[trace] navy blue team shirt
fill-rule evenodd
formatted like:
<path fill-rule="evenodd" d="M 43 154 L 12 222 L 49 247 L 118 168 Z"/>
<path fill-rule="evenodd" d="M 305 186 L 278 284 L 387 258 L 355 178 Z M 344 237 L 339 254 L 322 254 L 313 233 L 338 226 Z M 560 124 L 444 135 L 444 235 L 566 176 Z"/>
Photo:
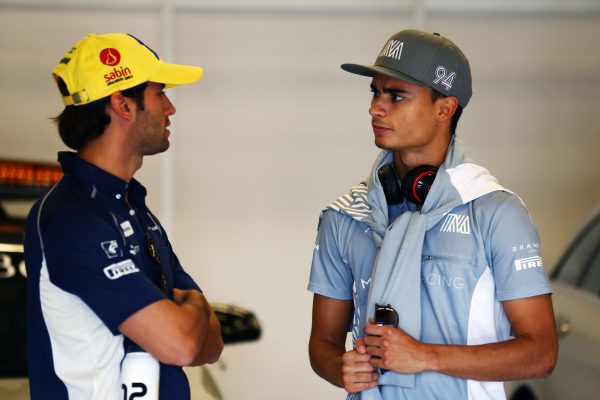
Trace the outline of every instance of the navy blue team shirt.
<path fill-rule="evenodd" d="M 120 366 L 128 340 L 118 330 L 119 325 L 130 316 L 148 305 L 172 295 L 173 288 L 201 290 L 183 269 L 172 248 L 164 229 L 145 204 L 146 189 L 137 181 L 126 182 L 79 158 L 72 152 L 60 152 L 58 157 L 65 175 L 46 196 L 36 202 L 27 219 L 25 237 L 25 257 L 28 277 L 27 324 L 28 366 L 32 399 L 56 400 L 61 399 L 121 399 Z M 181 367 L 161 364 L 160 377 L 160 399 L 190 399 L 189 383 Z M 157 250 L 160 264 L 151 257 L 146 245 L 148 235 Z M 168 295 L 160 288 L 161 274 L 166 277 Z"/>

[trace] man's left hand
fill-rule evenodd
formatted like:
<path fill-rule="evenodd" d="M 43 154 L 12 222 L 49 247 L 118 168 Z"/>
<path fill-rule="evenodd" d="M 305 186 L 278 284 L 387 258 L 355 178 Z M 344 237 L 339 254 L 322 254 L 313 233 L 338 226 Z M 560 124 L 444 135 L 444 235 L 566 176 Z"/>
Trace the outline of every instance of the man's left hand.
<path fill-rule="evenodd" d="M 373 366 L 387 370 L 392 370 L 397 372 L 410 374 L 423 372 L 427 369 L 426 350 L 426 346 L 413 338 L 400 328 L 369 324 L 365 329 L 366 336 L 363 338 L 368 353 L 374 357 L 369 361 Z"/>

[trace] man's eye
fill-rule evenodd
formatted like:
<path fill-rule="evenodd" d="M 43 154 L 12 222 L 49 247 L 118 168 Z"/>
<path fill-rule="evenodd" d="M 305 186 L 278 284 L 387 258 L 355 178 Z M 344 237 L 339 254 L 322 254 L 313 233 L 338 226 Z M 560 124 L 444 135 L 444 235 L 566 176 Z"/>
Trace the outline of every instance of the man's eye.
<path fill-rule="evenodd" d="M 399 102 L 403 100 L 404 98 L 403 96 L 399 95 L 392 95 L 392 101 L 395 102 Z"/>

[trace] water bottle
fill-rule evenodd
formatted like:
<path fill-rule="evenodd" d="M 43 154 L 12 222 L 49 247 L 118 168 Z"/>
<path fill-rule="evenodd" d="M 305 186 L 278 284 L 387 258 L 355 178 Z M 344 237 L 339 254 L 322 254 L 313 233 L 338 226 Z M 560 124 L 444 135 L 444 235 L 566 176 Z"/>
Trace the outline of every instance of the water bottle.
<path fill-rule="evenodd" d="M 123 400 L 159 400 L 159 380 L 160 366 L 158 360 L 153 356 L 136 345 L 128 347 L 127 352 L 121 366 L 121 384 L 123 396 Z"/>

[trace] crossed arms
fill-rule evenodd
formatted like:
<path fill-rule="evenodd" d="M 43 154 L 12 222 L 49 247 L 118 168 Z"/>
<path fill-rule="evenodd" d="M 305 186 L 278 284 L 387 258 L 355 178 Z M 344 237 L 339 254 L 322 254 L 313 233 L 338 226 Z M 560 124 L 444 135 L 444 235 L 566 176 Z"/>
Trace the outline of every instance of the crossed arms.
<path fill-rule="evenodd" d="M 162 363 L 182 366 L 197 365 L 216 362 L 220 355 L 223 347 L 219 322 L 203 294 L 197 290 L 184 290 L 174 289 L 174 300 L 161 300 L 148 305 L 126 319 L 119 327 L 119 331 L 150 353 Z"/>

